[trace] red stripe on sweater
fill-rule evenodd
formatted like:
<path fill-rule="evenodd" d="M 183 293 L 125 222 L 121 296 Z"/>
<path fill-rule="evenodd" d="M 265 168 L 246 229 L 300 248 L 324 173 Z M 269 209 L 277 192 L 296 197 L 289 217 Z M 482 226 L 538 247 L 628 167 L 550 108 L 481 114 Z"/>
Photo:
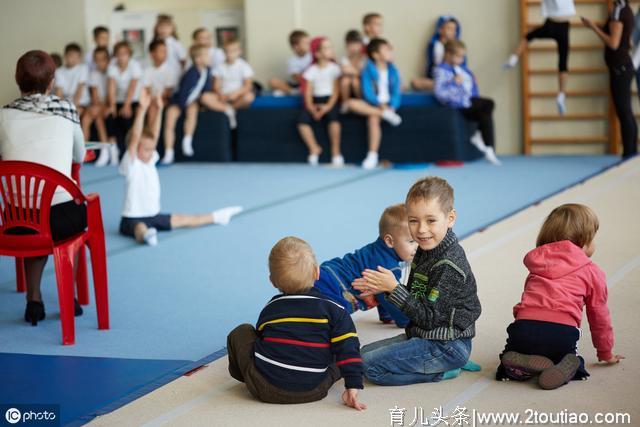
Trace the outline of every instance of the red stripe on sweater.
<path fill-rule="evenodd" d="M 362 359 L 360 358 L 349 358 L 351 359 L 347 359 L 340 361 L 336 362 L 336 366 L 339 366 L 350 363 L 355 363 L 362 362 Z"/>
<path fill-rule="evenodd" d="M 265 337 L 263 341 L 280 343 L 294 345 L 309 347 L 322 348 L 329 348 L 331 344 L 325 343 L 321 343 L 307 342 L 296 340 L 287 339 L 270 337 Z"/>

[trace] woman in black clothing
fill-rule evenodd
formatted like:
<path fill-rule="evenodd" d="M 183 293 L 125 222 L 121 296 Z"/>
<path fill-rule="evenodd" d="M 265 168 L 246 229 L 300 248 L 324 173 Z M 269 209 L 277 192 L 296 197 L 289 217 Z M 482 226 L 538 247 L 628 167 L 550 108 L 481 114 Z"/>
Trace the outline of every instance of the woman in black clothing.
<path fill-rule="evenodd" d="M 627 0 L 616 0 L 613 11 L 603 28 L 598 27 L 589 19 L 582 17 L 583 24 L 593 30 L 605 44 L 605 61 L 609 70 L 610 80 L 610 88 L 613 101 L 620 123 L 623 143 L 623 158 L 628 158 L 637 154 L 637 144 L 638 130 L 631 106 L 631 84 L 635 73 L 630 54 L 631 37 L 634 27 L 634 16 Z"/>

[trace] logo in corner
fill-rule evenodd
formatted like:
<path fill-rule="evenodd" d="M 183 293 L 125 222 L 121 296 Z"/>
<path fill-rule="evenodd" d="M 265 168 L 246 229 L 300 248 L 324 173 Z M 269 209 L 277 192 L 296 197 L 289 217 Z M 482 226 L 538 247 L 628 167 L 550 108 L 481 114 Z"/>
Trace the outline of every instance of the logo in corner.
<path fill-rule="evenodd" d="M 5 417 L 6 421 L 10 424 L 15 424 L 21 421 L 21 413 L 18 409 L 14 408 L 10 408 L 5 412 Z"/>

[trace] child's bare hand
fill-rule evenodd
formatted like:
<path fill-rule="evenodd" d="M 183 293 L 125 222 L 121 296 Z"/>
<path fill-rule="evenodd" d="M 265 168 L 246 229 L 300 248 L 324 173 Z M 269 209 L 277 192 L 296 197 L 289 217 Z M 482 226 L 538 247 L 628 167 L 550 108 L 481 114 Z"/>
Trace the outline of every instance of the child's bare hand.
<path fill-rule="evenodd" d="M 358 389 L 345 389 L 342 395 L 342 399 L 345 405 L 346 405 L 359 411 L 365 410 L 367 408 L 365 404 L 357 401 L 357 397 Z"/>
<path fill-rule="evenodd" d="M 363 278 L 356 278 L 352 283 L 352 287 L 358 291 L 360 292 L 359 298 L 363 298 L 374 295 L 380 293 L 380 292 L 373 291 L 367 284 L 366 280 Z"/>
<path fill-rule="evenodd" d="M 396 278 L 393 272 L 381 266 L 378 266 L 377 270 L 366 269 L 362 274 L 370 290 L 378 293 L 383 292 L 392 292 L 397 287 L 398 283 Z"/>
<path fill-rule="evenodd" d="M 625 356 L 621 355 L 614 355 L 613 357 L 607 360 L 603 360 L 606 364 L 611 365 L 619 363 L 622 359 L 625 359 Z"/>
<path fill-rule="evenodd" d="M 588 18 L 581 16 L 581 20 L 584 26 L 588 28 L 593 28 L 594 26 L 594 25 L 593 21 Z"/>
<path fill-rule="evenodd" d="M 132 111 L 131 104 L 129 103 L 125 103 L 121 109 L 120 112 L 121 117 L 128 118 L 130 118 L 132 115 Z"/>
<path fill-rule="evenodd" d="M 462 78 L 460 75 L 456 75 L 454 79 L 455 82 L 460 85 L 463 83 Z"/>

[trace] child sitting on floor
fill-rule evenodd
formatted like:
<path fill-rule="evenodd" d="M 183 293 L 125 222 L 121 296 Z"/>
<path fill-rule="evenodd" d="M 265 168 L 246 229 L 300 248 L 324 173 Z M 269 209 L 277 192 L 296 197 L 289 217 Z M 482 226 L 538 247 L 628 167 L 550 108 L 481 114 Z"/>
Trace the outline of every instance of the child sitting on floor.
<path fill-rule="evenodd" d="M 553 210 L 543 224 L 537 239 L 536 248 L 525 256 L 524 263 L 529 271 L 520 302 L 512 308 L 515 320 L 507 329 L 508 337 L 496 375 L 497 380 L 515 379 L 521 382 L 539 374 L 538 383 L 542 389 L 555 389 L 572 380 L 586 379 L 589 375 L 585 368 L 583 358 L 577 355 L 577 344 L 581 334 L 580 327 L 585 306 L 593 343 L 597 351 L 598 360 L 611 364 L 617 364 L 624 356 L 612 354 L 614 336 L 607 304 L 608 293 L 605 274 L 590 258 L 595 250 L 594 239 L 600 224 L 595 214 L 588 206 L 577 204 L 565 204 Z"/>
<path fill-rule="evenodd" d="M 300 82 L 302 74 L 307 67 L 312 63 L 312 55 L 310 51 L 310 41 L 309 36 L 305 31 L 299 30 L 293 30 L 289 36 L 289 42 L 293 55 L 288 59 L 287 68 L 288 82 L 278 78 L 271 78 L 270 85 L 274 92 L 275 96 L 295 93 L 300 86 Z"/>
<path fill-rule="evenodd" d="M 396 112 L 400 105 L 401 101 L 400 89 L 401 85 L 399 72 L 392 61 L 392 48 L 385 39 L 372 39 L 367 46 L 367 54 L 369 58 L 361 74 L 361 83 L 363 99 L 350 99 L 346 104 L 345 112 L 350 111 L 367 117 L 368 133 L 368 153 L 362 164 L 363 169 L 372 169 L 378 166 L 378 152 L 380 147 L 382 135 L 381 126 L 381 118 L 394 126 L 401 125 L 402 119 Z"/>
<path fill-rule="evenodd" d="M 298 121 L 298 132 L 309 150 L 308 163 L 313 166 L 317 166 L 322 149 L 317 142 L 311 124 L 321 121 L 327 124 L 331 148 L 332 165 L 336 167 L 344 166 L 344 159 L 341 153 L 340 146 L 341 128 L 338 108 L 340 67 L 333 61 L 334 55 L 330 41 L 322 36 L 311 40 L 311 50 L 313 57 L 313 64 L 306 69 L 302 76 L 304 80 L 303 109 Z"/>
<path fill-rule="evenodd" d="M 347 103 L 350 98 L 360 98 L 362 94 L 360 82 L 360 75 L 366 63 L 366 56 L 364 53 L 364 45 L 360 33 L 356 30 L 349 30 L 345 36 L 345 53 L 340 62 L 342 74 L 340 85 L 341 95 L 341 100 L 343 104 L 342 111 L 347 112 Z"/>
<path fill-rule="evenodd" d="M 495 155 L 494 146 L 494 130 L 493 117 L 494 103 L 492 99 L 480 97 L 478 87 L 473 73 L 464 65 L 466 50 L 464 43 L 458 40 L 450 40 L 445 46 L 445 55 L 444 62 L 435 69 L 434 93 L 438 100 L 444 105 L 458 109 L 466 119 L 478 123 L 478 129 L 471 138 L 471 142 L 477 149 L 483 153 L 488 161 L 495 165 L 502 164 Z"/>
<path fill-rule="evenodd" d="M 447 380 L 459 375 L 460 369 L 479 370 L 479 366 L 469 361 L 472 346 L 471 341 L 475 334 L 475 323 L 481 312 L 474 276 L 463 249 L 452 229 L 457 215 L 453 206 L 454 200 L 453 189 L 443 178 L 427 177 L 416 182 L 410 189 L 406 199 L 406 206 L 410 233 L 419 246 L 413 260 L 407 286 L 400 284 L 393 272 L 381 267 L 376 270 L 364 270 L 362 279 L 357 279 L 354 287 L 363 292 L 363 296 L 385 292 L 386 298 L 410 319 L 404 334 L 367 345 L 362 350 L 365 375 L 371 382 L 382 385 L 400 385 Z"/>
<path fill-rule="evenodd" d="M 263 402 L 284 404 L 305 403 L 324 399 L 332 385 L 342 377 L 346 388 L 342 395 L 343 403 L 360 411 L 367 407 L 357 400 L 358 390 L 363 388 L 362 365 L 357 334 L 351 317 L 341 306 L 326 298 L 312 286 L 318 278 L 319 270 L 314 253 L 307 243 L 295 237 L 285 237 L 272 248 L 269 257 L 270 282 L 282 293 L 272 298 L 261 312 L 255 329 L 251 324 L 240 325 L 229 334 L 227 341 L 229 372 L 234 379 L 245 383 L 250 393 Z"/>
<path fill-rule="evenodd" d="M 417 245 L 409 233 L 406 211 L 404 204 L 397 204 L 386 208 L 380 218 L 379 223 L 379 235 L 375 241 L 341 258 L 335 258 L 320 264 L 320 277 L 315 284 L 315 288 L 328 297 L 342 305 L 350 314 L 358 310 L 367 310 L 377 305 L 380 320 L 384 323 L 394 322 L 397 326 L 403 328 L 408 324 L 409 320 L 403 313 L 385 299 L 384 294 L 378 294 L 374 297 L 360 298 L 360 293 L 352 287 L 352 283 L 362 276 L 362 272 L 366 269 L 375 269 L 380 266 L 392 271 L 400 283 L 406 282 L 408 272 L 406 266 L 410 265 L 416 251 Z"/>
<path fill-rule="evenodd" d="M 153 98 L 159 113 L 149 127 L 145 126 L 145 116 L 151 102 L 149 94 L 145 91 L 140 94 L 139 106 L 136 111 L 134 123 L 127 139 L 127 149 L 120 163 L 120 173 L 125 176 L 126 180 L 125 198 L 120 225 L 120 233 L 126 236 L 134 237 L 139 243 L 145 243 L 152 246 L 157 245 L 157 231 L 167 231 L 178 228 L 187 227 L 195 227 L 210 224 L 227 225 L 233 216 L 242 211 L 241 207 L 237 206 L 224 208 L 208 213 L 199 215 L 167 214 L 160 213 L 160 182 L 158 173 L 155 165 L 159 158 L 156 148 L 162 115 L 163 102 L 160 94 Z"/>
<path fill-rule="evenodd" d="M 184 113 L 184 132 L 181 144 L 182 151 L 185 156 L 189 157 L 194 155 L 193 146 L 193 135 L 196 129 L 200 103 L 204 94 L 212 90 L 210 74 L 211 70 L 207 65 L 209 61 L 208 52 L 208 47 L 204 45 L 191 45 L 190 54 L 193 64 L 183 75 L 178 86 L 178 90 L 174 92 L 170 100 L 170 105 L 167 109 L 164 126 L 164 155 L 160 164 L 167 165 L 174 163 L 175 128 L 180 115 Z"/>

